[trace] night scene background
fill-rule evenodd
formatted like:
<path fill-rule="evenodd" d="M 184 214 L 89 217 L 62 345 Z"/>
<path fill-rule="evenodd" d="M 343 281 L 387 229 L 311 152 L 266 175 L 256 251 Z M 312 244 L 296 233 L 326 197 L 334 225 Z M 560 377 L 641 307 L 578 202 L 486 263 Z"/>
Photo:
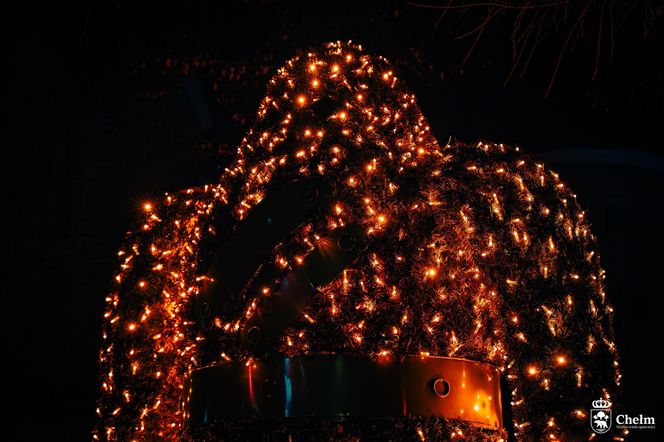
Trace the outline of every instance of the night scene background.
<path fill-rule="evenodd" d="M 3 298 L 4 362 L 10 412 L 4 440 L 89 439 L 98 389 L 97 361 L 103 304 L 117 263 L 115 254 L 144 202 L 167 192 L 215 181 L 251 123 L 268 81 L 282 63 L 299 51 L 333 40 L 350 40 L 364 45 L 368 52 L 387 56 L 414 93 L 437 138 L 443 143 L 450 137 L 469 142 L 490 141 L 515 144 L 560 173 L 587 212 L 599 244 L 609 297 L 616 307 L 615 324 L 624 375 L 622 409 L 631 414 L 655 415 L 660 425 L 662 389 L 656 357 L 662 346 L 662 180 L 664 169 L 661 136 L 664 102 L 663 4 L 656 1 L 581 0 L 572 2 L 488 2 L 434 0 L 423 4 L 392 1 L 287 3 L 267 1 L 173 3 L 51 2 L 5 15 L 12 33 L 2 111 L 11 133 L 3 144 L 10 208 L 3 211 L 11 227 L 5 232 L 9 246 Z M 641 431 L 633 440 L 657 440 L 655 431 Z"/>

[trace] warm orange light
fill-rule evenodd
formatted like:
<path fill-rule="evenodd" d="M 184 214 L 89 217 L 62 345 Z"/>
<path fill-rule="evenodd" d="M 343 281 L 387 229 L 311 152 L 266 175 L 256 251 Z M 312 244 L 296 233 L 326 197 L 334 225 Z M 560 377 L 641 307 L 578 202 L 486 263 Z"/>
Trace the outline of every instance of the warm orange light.
<path fill-rule="evenodd" d="M 210 216 L 229 207 L 230 223 L 241 222 L 280 180 L 319 175 L 336 187 L 338 200 L 324 204 L 321 216 L 277 247 L 266 274 L 291 272 L 328 232 L 354 222 L 381 241 L 369 245 L 359 263 L 320 292 L 320 309 L 302 313 L 303 322 L 285 335 L 277 351 L 297 355 L 330 350 L 315 339 L 318 323 L 337 332 L 329 338 L 335 348 L 350 345 L 381 358 L 403 353 L 463 357 L 484 356 L 515 386 L 512 402 L 516 439 L 560 437 L 569 419 L 586 419 L 587 397 L 544 416 L 529 417 L 532 404 L 560 394 L 581 395 L 606 352 L 617 352 L 604 322 L 588 330 L 579 317 L 587 311 L 596 319 L 612 313 L 602 286 L 602 274 L 587 225 L 570 191 L 546 167 L 518 157 L 518 149 L 490 143 L 467 146 L 451 140 L 438 144 L 411 93 L 406 91 L 385 62 L 360 53 L 355 46 L 339 43 L 291 61 L 269 82 L 267 95 L 261 103 L 256 124 L 237 147 L 238 156 L 226 167 L 219 183 L 237 183 L 239 199 L 218 183 L 185 190 L 150 202 L 137 203 L 141 220 L 118 256 L 120 266 L 104 308 L 104 343 L 100 353 L 102 397 L 95 440 L 177 440 L 182 431 L 180 401 L 185 373 L 182 367 L 197 368 L 204 339 L 187 312 L 209 279 L 198 273 L 198 259 L 208 253 L 208 238 L 219 234 Z M 270 287 L 280 281 L 256 278 L 235 318 L 211 318 L 215 333 L 234 343 L 247 319 L 270 294 Z M 314 115 L 305 107 L 329 96 L 336 100 L 331 115 Z M 231 345 L 219 349 L 218 360 L 252 364 Z M 533 278 L 546 278 L 547 300 L 539 300 Z M 479 396 L 476 405 L 464 406 L 466 416 L 485 411 Z M 605 364 L 620 379 L 616 356 Z M 457 428 L 450 436 L 473 439 L 476 433 L 466 434 Z M 607 380 L 602 387 L 613 394 L 613 386 Z M 564 348 L 568 336 L 575 344 Z"/>

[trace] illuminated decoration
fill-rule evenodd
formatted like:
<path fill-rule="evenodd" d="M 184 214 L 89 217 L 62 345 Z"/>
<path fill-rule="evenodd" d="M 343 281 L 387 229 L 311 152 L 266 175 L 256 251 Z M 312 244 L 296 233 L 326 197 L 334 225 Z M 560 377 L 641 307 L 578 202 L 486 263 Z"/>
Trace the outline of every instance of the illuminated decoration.
<path fill-rule="evenodd" d="M 586 411 L 591 397 L 614 401 L 621 378 L 611 325 L 613 309 L 606 298 L 596 242 L 575 197 L 554 172 L 521 154 L 518 148 L 489 143 L 438 143 L 415 101 L 386 59 L 365 54 L 359 45 L 332 42 L 317 52 L 305 53 L 287 62 L 270 81 L 255 124 L 238 146 L 236 158 L 217 183 L 168 195 L 144 204 L 144 216 L 119 253 L 120 267 L 107 303 L 100 360 L 102 382 L 94 440 L 174 440 L 183 437 L 181 400 L 186 373 L 198 367 L 219 361 L 247 361 L 322 353 L 357 354 L 376 358 L 424 355 L 459 357 L 496 365 L 509 386 L 513 430 L 518 440 L 592 438 Z M 332 202 L 273 250 L 266 263 L 224 317 L 215 317 L 204 333 L 198 330 L 192 311 L 215 250 L 232 235 L 234 226 L 280 182 L 299 177 L 323 177 L 332 189 Z M 363 227 L 369 246 L 342 275 L 320 289 L 301 318 L 274 345 L 251 354 L 241 348 L 239 333 L 261 298 L 273 295 L 276 283 L 298 265 L 319 239 L 350 223 Z M 505 432 L 481 430 L 461 421 L 406 417 L 380 423 L 323 421 L 288 423 L 219 423 L 210 439 L 247 438 L 268 432 L 276 437 L 320 435 L 380 438 L 498 440 L 506 438 Z"/>

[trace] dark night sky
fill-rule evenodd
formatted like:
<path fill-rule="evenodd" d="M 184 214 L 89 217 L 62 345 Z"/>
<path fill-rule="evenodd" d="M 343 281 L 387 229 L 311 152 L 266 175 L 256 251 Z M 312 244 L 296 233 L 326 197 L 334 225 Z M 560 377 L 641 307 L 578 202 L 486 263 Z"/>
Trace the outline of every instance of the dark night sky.
<path fill-rule="evenodd" d="M 249 125 L 270 74 L 296 51 L 330 40 L 351 39 L 392 60 L 415 93 L 436 135 L 445 142 L 450 135 L 466 141 L 488 140 L 517 144 L 558 170 L 579 196 L 599 239 L 609 294 L 617 308 L 616 325 L 625 373 L 625 408 L 632 414 L 660 414 L 653 381 L 658 369 L 651 354 L 661 333 L 655 299 L 661 297 L 662 203 L 664 160 L 660 132 L 664 119 L 662 5 L 652 1 L 655 17 L 645 26 L 641 9 L 637 7 L 614 34 L 612 63 L 608 55 L 608 33 L 601 42 L 599 73 L 594 81 L 598 20 L 588 19 L 583 35 L 573 41 L 561 64 L 558 80 L 546 100 L 544 95 L 565 35 L 564 26 L 538 49 L 525 76 L 503 84 L 511 65 L 510 20 L 495 20 L 465 64 L 462 60 L 473 40 L 453 38 L 473 29 L 482 18 L 480 10 L 450 13 L 435 26 L 441 11 L 416 7 L 400 2 L 330 2 L 305 6 L 267 1 L 207 2 L 186 5 L 62 2 L 15 13 L 9 70 L 12 75 L 1 102 L 3 120 L 8 121 L 14 143 L 4 143 L 11 209 L 4 215 L 17 223 L 9 233 L 9 276 L 20 283 L 16 289 L 5 288 L 2 299 L 9 344 L 4 357 L 13 373 L 8 378 L 15 417 L 9 424 L 9 440 L 42 440 L 51 435 L 70 440 L 89 439 L 97 386 L 96 364 L 103 300 L 116 265 L 115 254 L 142 201 L 172 190 L 213 181 Z M 214 68 L 190 67 L 186 72 L 180 67 L 193 60 L 207 60 Z"/>

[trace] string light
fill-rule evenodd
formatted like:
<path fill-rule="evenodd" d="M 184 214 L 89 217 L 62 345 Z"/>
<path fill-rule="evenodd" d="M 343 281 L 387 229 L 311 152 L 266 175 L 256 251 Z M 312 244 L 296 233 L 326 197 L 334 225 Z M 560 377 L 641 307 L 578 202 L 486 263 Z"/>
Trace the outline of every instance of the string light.
<path fill-rule="evenodd" d="M 493 364 L 501 368 L 512 394 L 512 412 L 517 440 L 561 439 L 567 430 L 589 436 L 589 425 L 577 425 L 585 417 L 589 399 L 615 393 L 621 376 L 611 326 L 612 309 L 606 300 L 596 244 L 576 200 L 558 176 L 505 144 L 438 144 L 411 93 L 407 91 L 386 59 L 365 54 L 360 46 L 334 42 L 320 51 L 300 55 L 286 63 L 270 82 L 254 127 L 237 147 L 237 156 L 216 184 L 184 190 L 144 204 L 141 217 L 120 253 L 114 288 L 106 298 L 102 347 L 99 354 L 101 385 L 95 440 L 176 440 L 182 436 L 181 395 L 187 371 L 214 362 L 235 361 L 251 365 L 254 359 L 325 352 L 358 353 L 377 358 L 412 354 L 462 357 Z M 209 328 L 201 332 L 190 316 L 192 301 L 201 290 L 212 246 L 228 238 L 227 231 L 216 226 L 239 223 L 264 196 L 273 179 L 321 175 L 334 186 L 333 202 L 275 249 L 250 285 L 235 314 L 214 318 Z M 270 287 L 298 265 L 320 238 L 348 223 L 362 224 L 368 232 L 367 250 L 337 279 L 321 289 L 301 318 L 274 347 L 252 355 L 232 343 L 261 298 L 273 296 Z M 414 419 L 409 431 L 419 439 L 507 440 L 504 431 L 490 433 L 462 423 L 440 420 L 423 422 Z M 330 111 L 317 107 L 324 97 L 336 102 Z M 206 342 L 217 340 L 220 348 L 212 354 L 205 351 Z"/>

